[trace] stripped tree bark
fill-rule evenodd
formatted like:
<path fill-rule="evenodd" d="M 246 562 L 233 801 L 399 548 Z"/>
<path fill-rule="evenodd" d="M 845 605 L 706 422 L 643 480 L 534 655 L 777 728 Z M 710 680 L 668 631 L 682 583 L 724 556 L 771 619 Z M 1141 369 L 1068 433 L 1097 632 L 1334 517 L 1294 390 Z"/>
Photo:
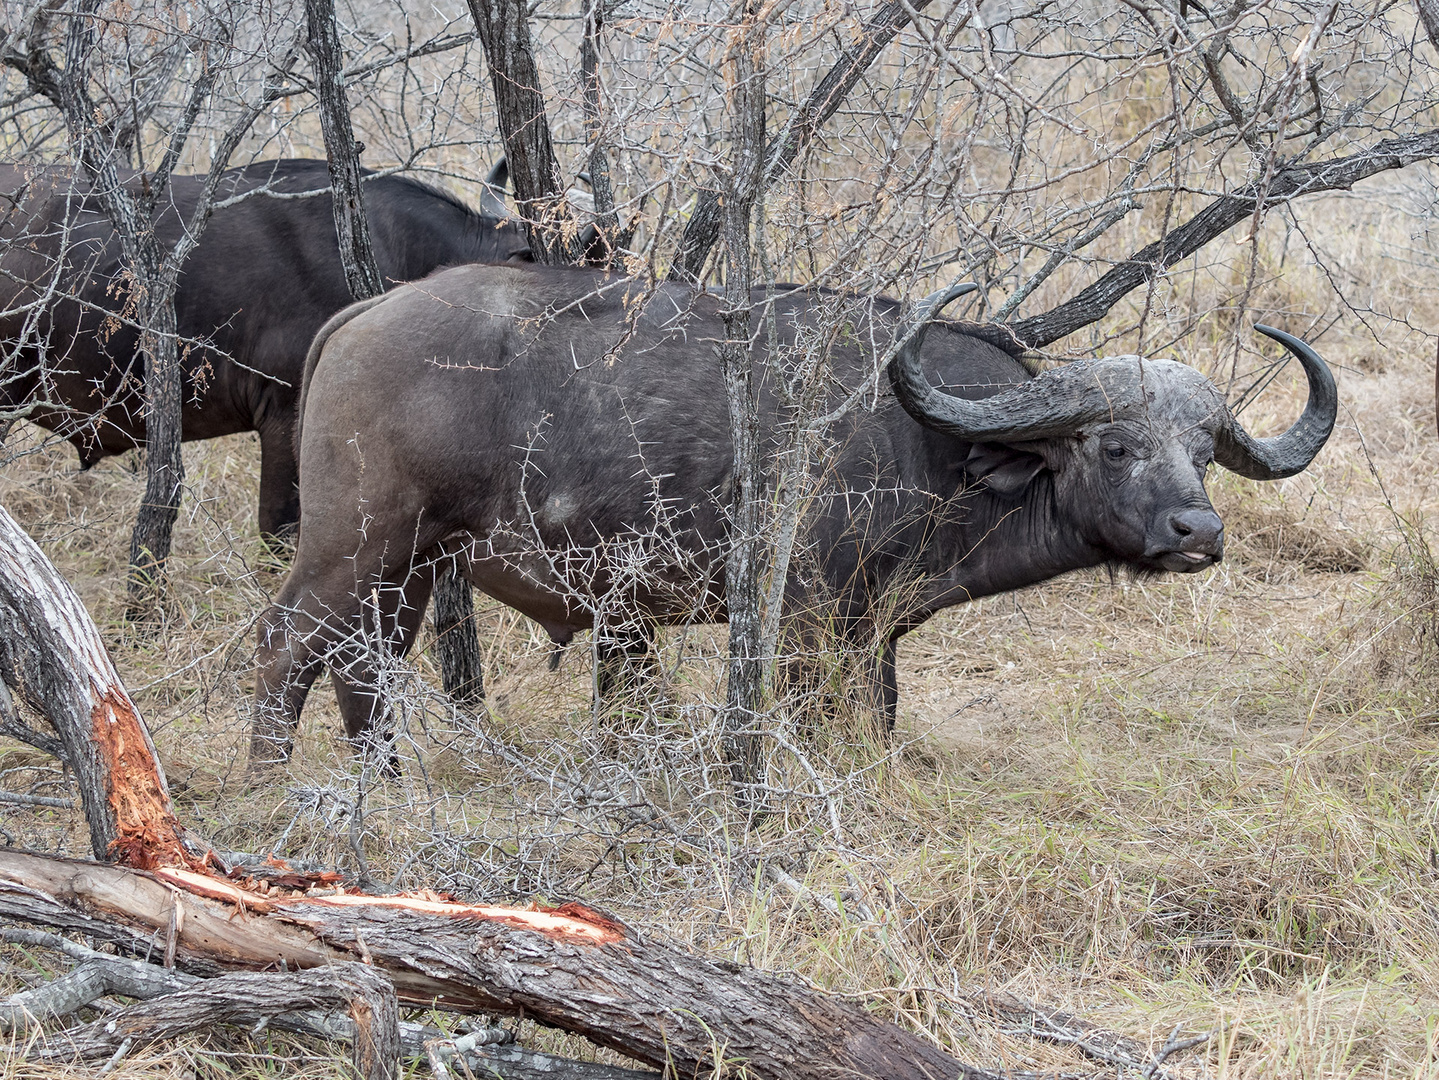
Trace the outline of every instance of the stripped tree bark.
<path fill-rule="evenodd" d="M 402 1003 L 454 1011 L 517 1014 L 584 1036 L 647 1064 L 686 1074 L 743 1064 L 755 1078 L 814 1080 L 865 1075 L 921 1078 L 988 1075 L 955 1060 L 927 1041 L 873 1017 L 860 1008 L 755 970 L 686 954 L 580 904 L 522 909 L 468 904 L 430 893 L 370 897 L 346 886 L 334 875 L 304 875 L 283 867 L 266 874 L 229 867 L 215 854 L 188 839 L 173 812 L 154 747 L 84 608 L 32 541 L 0 507 L 0 677 L 57 728 L 79 780 L 96 854 L 119 865 L 43 856 L 0 848 L 0 917 L 85 934 L 142 956 L 158 949 L 180 969 L 211 978 L 232 970 L 301 970 L 359 961 L 386 973 Z"/>
<path fill-rule="evenodd" d="M 379 295 L 386 289 L 372 245 L 364 205 L 360 159 L 361 148 L 355 138 L 344 85 L 343 57 L 332 0 L 306 0 L 308 35 L 307 48 L 315 70 L 316 90 L 328 163 L 339 252 L 350 293 L 357 302 Z M 482 665 L 471 589 L 452 561 L 445 562 L 438 572 L 434 593 L 434 626 L 438 641 L 437 650 L 445 691 L 462 704 L 478 708 L 484 697 Z"/>

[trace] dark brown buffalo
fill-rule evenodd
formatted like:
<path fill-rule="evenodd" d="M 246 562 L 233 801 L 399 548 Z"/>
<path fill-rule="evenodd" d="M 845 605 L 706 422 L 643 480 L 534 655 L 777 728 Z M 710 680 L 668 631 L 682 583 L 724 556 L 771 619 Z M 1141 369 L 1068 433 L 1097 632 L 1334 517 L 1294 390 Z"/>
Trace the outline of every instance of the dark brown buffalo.
<path fill-rule="evenodd" d="M 184 440 L 194 440 L 253 430 L 259 433 L 262 455 L 259 524 L 263 534 L 286 535 L 299 517 L 292 421 L 308 344 L 326 319 L 351 302 L 338 254 L 325 162 L 286 159 L 256 163 L 227 173 L 215 197 L 217 202 L 251 191 L 255 195 L 215 212 L 183 271 L 176 298 L 179 333 L 190 343 L 185 353 Z M 109 221 L 67 170 L 0 167 L 0 413 L 31 405 L 28 418 L 72 441 L 84 467 L 143 442 L 142 365 L 134 328 L 111 317 L 126 310 L 128 296 L 119 244 Z M 416 279 L 448 265 L 530 258 L 524 234 L 490 190 L 481 215 L 447 193 L 408 178 L 387 175 L 366 181 L 365 200 L 375 253 L 386 283 Z M 163 247 L 172 246 L 199 199 L 202 177 L 176 176 L 157 225 Z"/>
<path fill-rule="evenodd" d="M 731 487 L 730 423 L 717 355 L 723 298 L 667 284 L 648 296 L 646 284 L 583 270 L 526 266 L 470 266 L 451 269 L 340 313 L 317 335 L 307 366 L 300 449 L 303 523 L 292 571 L 260 627 L 253 761 L 285 757 L 309 686 L 325 662 L 342 674 L 341 708 L 350 735 L 362 735 L 378 703 L 373 644 L 409 648 L 434 577 L 431 565 L 442 543 L 465 542 L 471 582 L 542 624 L 559 641 L 596 623 L 595 598 L 616 596 L 644 625 L 723 619 L 725 514 Z M 820 608 L 858 645 L 873 643 L 872 698 L 892 720 L 895 706 L 894 644 L 901 635 L 945 607 L 1107 562 L 1143 572 L 1204 570 L 1223 556 L 1223 526 L 1204 492 L 1204 474 L 1213 460 L 1245 476 L 1270 480 L 1303 470 L 1328 439 L 1338 409 L 1334 383 L 1323 361 L 1298 339 L 1263 327 L 1303 364 L 1311 394 L 1302 418 L 1284 435 L 1256 441 L 1243 430 L 1211 381 L 1177 361 L 1121 357 L 1081 361 L 1037 376 L 970 326 L 928 320 L 957 292 L 925 302 L 921 324 L 890 366 L 895 396 L 851 411 L 835 430 L 837 452 L 807 519 L 806 548 L 788 585 L 791 610 Z M 808 335 L 828 352 L 828 395 L 834 401 L 874 380 L 878 358 L 902 331 L 901 308 L 894 301 L 781 287 L 773 300 L 774 331 L 786 347 Z M 754 348 L 763 376 L 762 431 L 776 431 L 782 418 L 764 351 L 771 329 L 761 314 Z"/>

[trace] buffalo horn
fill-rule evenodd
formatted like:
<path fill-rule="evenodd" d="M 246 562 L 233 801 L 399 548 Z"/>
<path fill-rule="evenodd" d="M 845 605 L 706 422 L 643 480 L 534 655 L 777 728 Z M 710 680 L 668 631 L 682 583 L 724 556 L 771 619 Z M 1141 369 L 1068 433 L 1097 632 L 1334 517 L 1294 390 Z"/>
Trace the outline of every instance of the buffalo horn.
<path fill-rule="evenodd" d="M 972 401 L 937 390 L 927 381 L 918 356 L 930 322 L 946 304 L 977 286 L 959 286 L 933 294 L 918 305 L 919 326 L 899 348 L 889 370 L 897 399 L 912 417 L 928 428 L 969 441 L 1015 442 L 1072 434 L 1083 425 L 1106 419 L 1144 397 L 1138 368 L 1104 370 L 1105 361 L 1080 361 L 1052 371 L 988 398 Z M 1337 391 L 1327 364 L 1304 341 L 1273 328 L 1259 324 L 1254 328 L 1284 345 L 1302 364 L 1309 382 L 1309 398 L 1301 418 L 1284 434 L 1268 439 L 1254 439 L 1229 415 L 1216 436 L 1216 461 L 1242 476 L 1262 480 L 1280 479 L 1303 471 L 1329 438 L 1337 415 Z"/>
<path fill-rule="evenodd" d="M 592 222 L 585 226 L 579 235 L 577 242 L 577 250 L 582 261 L 603 263 L 605 252 L 600 244 L 601 237 L 597 226 Z"/>
<path fill-rule="evenodd" d="M 1232 419 L 1216 440 L 1215 461 L 1238 474 L 1257 480 L 1273 480 L 1295 475 L 1307 467 L 1328 439 L 1336 420 L 1338 403 L 1335 382 L 1327 365 L 1313 349 L 1299 338 L 1265 325 L 1256 325 L 1255 330 L 1281 343 L 1303 366 L 1309 385 L 1308 401 L 1301 417 L 1287 432 L 1271 438 L 1257 439 L 1250 436 L 1237 421 Z"/>
<path fill-rule="evenodd" d="M 919 355 L 931 321 L 945 305 L 979 287 L 969 283 L 931 294 L 917 307 L 918 326 L 897 351 L 890 367 L 891 384 L 901 405 L 914 419 L 928 428 L 969 441 L 1018 441 L 1072 433 L 1077 426 L 1112 413 L 1115 402 L 1114 392 L 1074 366 L 1021 384 L 988 398 L 973 401 L 936 390 L 922 371 Z"/>
<path fill-rule="evenodd" d="M 502 155 L 492 167 L 481 186 L 481 212 L 483 216 L 502 220 L 511 216 L 504 197 L 508 182 L 508 167 L 506 158 Z"/>

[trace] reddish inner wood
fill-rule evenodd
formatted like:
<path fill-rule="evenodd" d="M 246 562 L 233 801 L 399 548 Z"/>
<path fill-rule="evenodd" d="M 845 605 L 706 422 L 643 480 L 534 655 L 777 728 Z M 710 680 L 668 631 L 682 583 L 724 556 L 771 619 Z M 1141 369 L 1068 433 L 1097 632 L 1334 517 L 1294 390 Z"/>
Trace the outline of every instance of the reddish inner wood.
<path fill-rule="evenodd" d="M 126 694 L 107 687 L 92 709 L 95 745 L 104 757 L 110 787 L 108 798 L 116 818 L 117 835 L 111 846 L 114 858 L 120 864 L 143 870 L 168 865 L 197 866 L 197 862 L 185 849 L 182 842 L 184 830 L 176 818 L 134 706 Z"/>
<path fill-rule="evenodd" d="M 321 895 L 272 893 L 267 895 L 204 873 L 172 867 L 154 867 L 150 870 L 156 877 L 194 894 L 230 903 L 241 909 L 258 913 L 284 912 L 292 916 L 301 915 L 304 906 L 379 907 L 458 919 L 484 919 L 538 932 L 553 939 L 588 945 L 602 945 L 624 941 L 626 934 L 620 925 L 579 904 L 569 903 L 555 909 L 536 905 L 529 909 L 467 904 L 433 899 L 433 894 L 423 895 L 372 896 L 358 893 L 340 893 Z"/>
<path fill-rule="evenodd" d="M 430 915 L 491 920 L 537 932 L 554 939 L 597 946 L 625 940 L 624 928 L 579 904 L 525 909 L 458 903 L 431 893 L 377 897 L 343 889 L 322 896 L 305 890 L 335 885 L 336 875 L 285 874 L 284 885 L 263 884 L 264 892 L 253 878 L 234 883 L 215 874 L 208 857 L 197 858 L 187 852 L 182 841 L 184 829 L 178 822 L 133 705 L 126 694 L 110 689 L 98 700 L 92 712 L 96 745 L 105 757 L 111 787 L 109 798 L 116 817 L 118 835 L 111 848 L 118 863 L 150 873 L 193 894 L 234 904 L 238 909 L 266 913 L 308 905 L 391 908 Z"/>

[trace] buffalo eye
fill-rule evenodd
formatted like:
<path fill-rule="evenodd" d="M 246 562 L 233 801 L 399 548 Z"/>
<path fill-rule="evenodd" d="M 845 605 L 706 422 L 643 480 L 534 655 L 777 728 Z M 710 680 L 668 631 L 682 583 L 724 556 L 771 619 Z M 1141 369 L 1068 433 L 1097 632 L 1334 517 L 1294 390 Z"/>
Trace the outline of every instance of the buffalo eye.
<path fill-rule="evenodd" d="M 1119 445 L 1114 445 L 1105 448 L 1105 452 L 1108 458 L 1112 460 L 1117 460 L 1125 456 L 1126 451 L 1124 447 Z"/>

